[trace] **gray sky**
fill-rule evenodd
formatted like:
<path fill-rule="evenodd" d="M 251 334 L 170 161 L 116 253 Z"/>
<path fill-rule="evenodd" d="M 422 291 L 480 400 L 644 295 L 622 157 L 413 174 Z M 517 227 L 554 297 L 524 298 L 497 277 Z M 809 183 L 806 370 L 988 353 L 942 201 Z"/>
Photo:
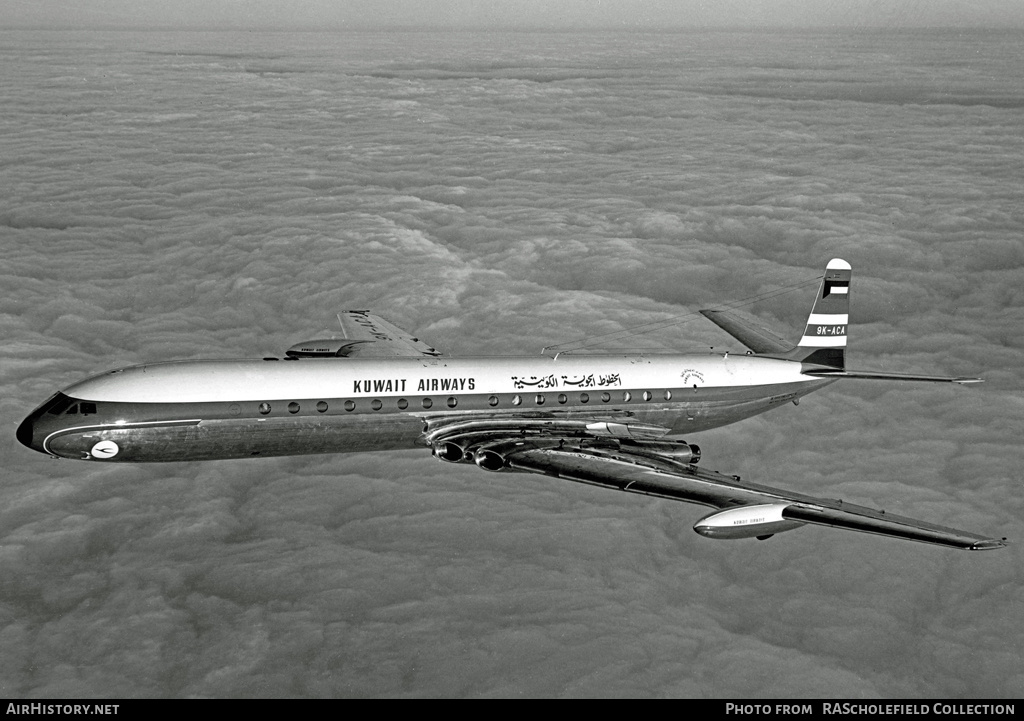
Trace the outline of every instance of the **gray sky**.
<path fill-rule="evenodd" d="M 173 27 L 285 28 L 468 27 L 504 28 L 521 27 L 562 29 L 603 27 L 652 29 L 721 26 L 835 26 L 900 27 L 955 26 L 1024 27 L 1024 6 L 1016 0 L 875 0 L 722 0 L 714 3 L 703 0 L 451 0 L 182 0 L 175 2 L 153 0 L 0 0 L 0 14 L 6 27 Z"/>

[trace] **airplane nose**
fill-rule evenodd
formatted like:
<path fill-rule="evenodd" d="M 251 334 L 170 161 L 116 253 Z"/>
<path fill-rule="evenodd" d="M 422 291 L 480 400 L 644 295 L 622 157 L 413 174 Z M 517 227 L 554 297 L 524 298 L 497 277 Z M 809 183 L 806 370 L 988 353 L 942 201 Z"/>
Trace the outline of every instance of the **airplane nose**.
<path fill-rule="evenodd" d="M 33 429 L 35 418 L 35 413 L 26 418 L 19 426 L 16 432 L 17 441 L 32 449 Z"/>
<path fill-rule="evenodd" d="M 23 420 L 16 430 L 16 437 L 19 442 L 27 447 L 42 453 L 48 453 L 43 447 L 48 430 L 47 426 L 51 418 L 56 418 L 73 404 L 72 400 L 62 393 L 58 392 L 48 399 Z M 33 443 L 38 437 L 39 445 Z M 37 435 L 37 424 L 39 427 Z"/>

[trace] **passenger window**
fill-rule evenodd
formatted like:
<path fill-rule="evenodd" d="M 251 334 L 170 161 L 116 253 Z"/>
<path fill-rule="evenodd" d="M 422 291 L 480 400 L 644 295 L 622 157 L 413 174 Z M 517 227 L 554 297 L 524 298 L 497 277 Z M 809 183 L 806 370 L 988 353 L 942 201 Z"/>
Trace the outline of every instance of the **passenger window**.
<path fill-rule="evenodd" d="M 289 413 L 295 414 L 299 412 L 301 406 L 296 402 L 290 402 L 288 405 L 288 409 Z"/>
<path fill-rule="evenodd" d="M 259 405 L 258 410 L 260 414 L 265 415 L 269 414 L 271 411 L 271 407 L 269 403 L 264 402 Z"/>
<path fill-rule="evenodd" d="M 422 404 L 423 408 L 428 409 L 432 407 L 432 399 L 430 398 L 423 398 L 422 400 Z"/>
<path fill-rule="evenodd" d="M 630 392 L 627 391 L 623 393 L 623 400 L 624 402 L 628 402 L 630 401 L 632 397 Z"/>
<path fill-rule="evenodd" d="M 397 404 L 398 408 L 403 410 L 407 408 L 408 406 L 408 402 L 405 398 L 400 398 L 397 402 Z"/>
<path fill-rule="evenodd" d="M 589 401 L 589 394 L 585 393 L 581 393 L 579 397 L 581 403 L 588 403 Z"/>
<path fill-rule="evenodd" d="M 672 394 L 670 390 L 665 390 L 664 393 L 664 399 L 669 402 L 672 398 Z"/>
<path fill-rule="evenodd" d="M 375 411 L 380 410 L 382 407 L 382 402 L 378 399 L 374 399 L 371 403 L 371 408 Z"/>
<path fill-rule="evenodd" d="M 642 395 L 644 401 L 649 401 L 652 399 L 652 395 L 649 391 L 645 391 Z"/>
<path fill-rule="evenodd" d="M 454 408 L 456 407 L 458 403 L 457 398 L 453 397 L 449 397 L 447 400 L 447 404 L 449 408 Z"/>
<path fill-rule="evenodd" d="M 604 391 L 601 395 L 601 400 L 606 403 L 610 401 L 611 397 L 609 393 Z"/>
<path fill-rule="evenodd" d="M 515 406 L 519 406 L 522 402 L 522 398 L 518 395 L 514 395 L 512 399 L 512 404 Z"/>
<path fill-rule="evenodd" d="M 558 403 L 563 404 L 567 403 L 567 396 L 564 394 L 559 394 L 557 398 L 558 402 Z"/>
<path fill-rule="evenodd" d="M 488 404 L 493 407 L 493 406 L 497 406 L 499 402 L 499 400 L 497 396 L 491 395 L 488 400 Z"/>
<path fill-rule="evenodd" d="M 316 405 L 316 410 L 321 413 L 327 412 L 328 408 L 328 404 L 323 401 L 319 401 Z"/>
<path fill-rule="evenodd" d="M 355 410 L 356 406 L 355 402 L 350 400 L 346 400 L 344 404 L 345 410 L 350 412 Z"/>

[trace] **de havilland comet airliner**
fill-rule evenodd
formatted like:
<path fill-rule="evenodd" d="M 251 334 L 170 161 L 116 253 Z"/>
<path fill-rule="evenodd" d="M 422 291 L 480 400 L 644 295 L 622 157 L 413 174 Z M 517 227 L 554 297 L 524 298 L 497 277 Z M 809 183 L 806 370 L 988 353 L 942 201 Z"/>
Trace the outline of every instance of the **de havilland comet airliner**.
<path fill-rule="evenodd" d="M 971 550 L 1003 548 L 1005 541 L 846 503 L 768 487 L 698 467 L 700 448 L 681 439 L 699 431 L 730 424 L 790 402 L 843 378 L 971 383 L 979 379 L 858 371 L 845 368 L 851 268 L 843 259 L 830 260 L 799 342 L 794 346 L 730 310 L 701 312 L 750 349 L 747 353 L 589 355 L 561 353 L 552 357 L 450 358 L 366 310 L 339 313 L 345 338 L 302 342 L 287 350 L 285 359 L 177 361 L 139 365 L 106 372 L 59 391 L 26 418 L 16 432 L 25 446 L 55 457 L 105 463 L 184 461 L 427 448 L 441 461 L 474 465 L 487 472 L 527 472 L 710 507 L 715 510 L 697 521 L 693 530 L 711 539 L 765 538 L 809 524 L 840 528 Z"/>

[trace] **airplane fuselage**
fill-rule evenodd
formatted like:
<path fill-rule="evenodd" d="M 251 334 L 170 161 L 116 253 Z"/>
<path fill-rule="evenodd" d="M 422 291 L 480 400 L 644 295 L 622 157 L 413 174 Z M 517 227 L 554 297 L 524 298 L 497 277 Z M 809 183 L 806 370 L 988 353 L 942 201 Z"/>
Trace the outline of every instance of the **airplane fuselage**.
<path fill-rule="evenodd" d="M 63 389 L 33 411 L 16 430 L 20 443 L 53 457 L 105 462 L 167 462 L 426 448 L 440 461 L 473 465 L 486 472 L 539 474 L 618 491 L 702 505 L 715 509 L 692 526 L 702 537 L 727 539 L 764 538 L 808 524 L 841 528 L 969 550 L 1002 548 L 1006 541 L 864 507 L 755 484 L 697 466 L 702 450 L 681 436 L 737 422 L 799 398 L 843 378 L 971 383 L 980 379 L 848 370 L 845 365 L 851 268 L 844 259 L 829 261 L 799 342 L 795 346 L 729 309 L 702 312 L 749 349 L 747 354 L 584 355 L 562 354 L 553 357 L 445 358 L 431 346 L 365 309 L 338 313 L 343 337 L 306 340 L 286 350 L 287 359 L 182 361 L 133 366 L 103 373 Z"/>
<path fill-rule="evenodd" d="M 141 365 L 107 372 L 70 386 L 33 412 L 17 431 L 20 441 L 56 457 L 113 462 L 185 461 L 382 450 L 423 447 L 423 433 L 430 422 L 440 419 L 469 419 L 606 417 L 667 428 L 669 438 L 733 423 L 797 399 L 834 381 L 803 375 L 800 362 L 747 355 L 707 354 L 472 358 L 412 358 L 186 361 Z"/>

